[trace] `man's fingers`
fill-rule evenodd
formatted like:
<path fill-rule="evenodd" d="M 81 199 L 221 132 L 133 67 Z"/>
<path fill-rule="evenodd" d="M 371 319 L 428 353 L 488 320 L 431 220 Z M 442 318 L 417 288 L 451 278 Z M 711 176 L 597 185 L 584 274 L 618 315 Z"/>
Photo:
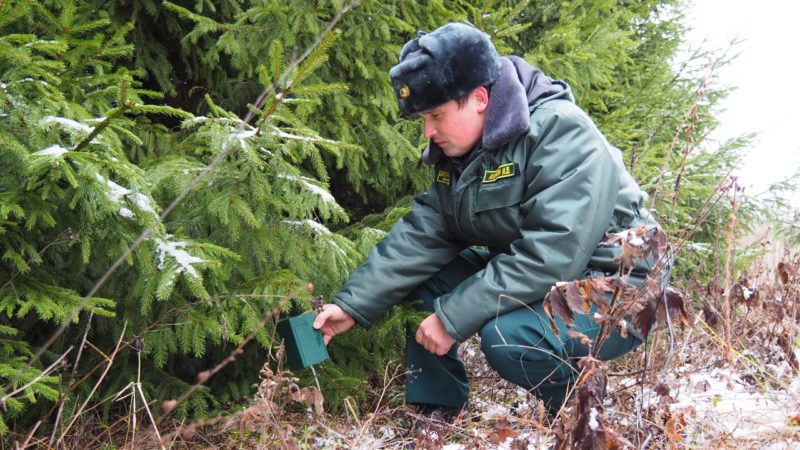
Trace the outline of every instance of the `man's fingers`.
<path fill-rule="evenodd" d="M 332 314 L 330 310 L 323 307 L 322 312 L 318 314 L 314 321 L 312 325 L 314 329 L 321 329 L 325 324 L 330 315 Z"/>
<path fill-rule="evenodd" d="M 324 334 L 323 336 L 323 340 L 325 345 L 329 345 L 328 344 L 332 338 L 332 336 L 330 335 Z"/>

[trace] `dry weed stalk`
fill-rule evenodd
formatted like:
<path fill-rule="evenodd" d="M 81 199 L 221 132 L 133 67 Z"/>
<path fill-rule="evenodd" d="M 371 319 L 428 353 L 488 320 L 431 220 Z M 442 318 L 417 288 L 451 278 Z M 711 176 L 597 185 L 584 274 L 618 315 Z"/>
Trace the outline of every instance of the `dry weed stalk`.
<path fill-rule="evenodd" d="M 67 426 L 62 430 L 61 434 L 56 442 L 64 446 L 64 439 L 68 431 L 75 423 L 90 400 L 105 378 L 114 362 L 114 360 L 120 350 L 127 327 L 127 321 L 123 324 L 123 328 L 114 350 L 110 356 L 105 357 L 106 361 L 106 365 L 100 377 L 95 384 L 89 394 L 79 408 L 72 414 L 72 418 Z"/>

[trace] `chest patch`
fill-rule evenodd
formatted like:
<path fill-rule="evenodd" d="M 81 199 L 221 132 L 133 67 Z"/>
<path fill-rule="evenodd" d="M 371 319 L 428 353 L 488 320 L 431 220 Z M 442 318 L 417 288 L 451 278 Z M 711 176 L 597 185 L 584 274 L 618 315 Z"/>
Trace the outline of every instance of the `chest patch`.
<path fill-rule="evenodd" d="M 447 171 L 443 170 L 439 170 L 437 173 L 436 178 L 436 182 L 446 185 L 450 185 L 450 173 Z"/>
<path fill-rule="evenodd" d="M 482 179 L 482 183 L 492 183 L 496 181 L 504 178 L 508 178 L 512 177 L 516 175 L 515 167 L 515 163 L 506 163 L 493 170 L 486 170 Z"/>

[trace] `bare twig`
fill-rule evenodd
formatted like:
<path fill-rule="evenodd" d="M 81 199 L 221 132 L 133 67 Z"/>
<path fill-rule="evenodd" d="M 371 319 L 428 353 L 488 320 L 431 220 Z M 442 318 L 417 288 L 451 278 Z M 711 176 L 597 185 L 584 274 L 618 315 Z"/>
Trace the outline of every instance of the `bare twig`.
<path fill-rule="evenodd" d="M 76 421 L 102 382 L 109 371 L 120 348 L 127 328 L 127 321 L 125 321 L 117 343 L 113 352 L 107 359 L 107 363 L 103 372 L 84 401 L 75 413 L 72 414 L 72 418 L 68 425 L 64 429 L 58 439 L 58 442 L 63 442 L 66 434 Z"/>

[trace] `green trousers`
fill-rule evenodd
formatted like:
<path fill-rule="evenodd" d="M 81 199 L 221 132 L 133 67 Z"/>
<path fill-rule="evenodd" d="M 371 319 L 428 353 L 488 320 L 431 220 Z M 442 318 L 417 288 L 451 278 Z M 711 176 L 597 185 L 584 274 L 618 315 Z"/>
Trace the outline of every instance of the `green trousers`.
<path fill-rule="evenodd" d="M 488 363 L 503 378 L 528 390 L 541 399 L 551 411 L 557 411 L 566 399 L 566 395 L 579 374 L 577 360 L 589 353 L 588 346 L 567 335 L 567 328 L 560 319 L 555 319 L 560 332 L 554 334 L 541 300 L 531 305 L 509 312 L 487 322 L 480 331 L 481 349 Z M 446 355 L 438 356 L 426 350 L 415 341 L 416 330 L 408 329 L 406 361 L 409 372 L 406 378 L 406 401 L 410 403 L 463 407 L 468 399 L 468 382 L 464 365 L 457 355 L 458 345 L 454 345 Z M 464 280 L 484 268 L 491 256 L 489 252 L 468 248 L 434 276 L 406 297 L 410 301 L 423 300 L 418 309 L 432 311 L 434 299 L 452 290 Z M 617 331 L 605 341 L 598 357 L 603 360 L 616 358 L 637 347 L 642 342 L 630 333 L 623 339 Z M 588 315 L 576 315 L 574 331 L 579 331 L 594 340 L 597 336 L 601 327 Z"/>

